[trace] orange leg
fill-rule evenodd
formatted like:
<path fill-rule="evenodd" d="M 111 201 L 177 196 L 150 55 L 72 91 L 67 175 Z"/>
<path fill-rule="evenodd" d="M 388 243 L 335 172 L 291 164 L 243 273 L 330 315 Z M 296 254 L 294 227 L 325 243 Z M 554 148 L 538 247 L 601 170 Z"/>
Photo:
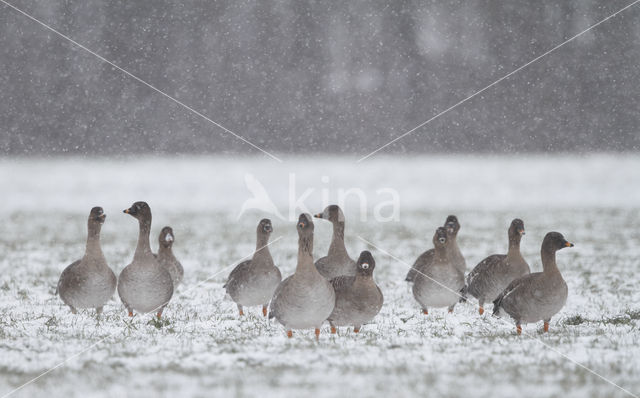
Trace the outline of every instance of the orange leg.
<path fill-rule="evenodd" d="M 318 328 L 315 329 L 315 334 L 316 340 L 319 340 L 320 333 L 320 329 Z"/>
<path fill-rule="evenodd" d="M 521 335 L 522 331 L 522 329 L 521 325 L 516 325 L 517 329 L 517 334 L 520 335 Z"/>
<path fill-rule="evenodd" d="M 427 309 L 423 309 L 423 311 L 422 311 L 424 315 L 428 315 L 428 310 Z"/>
<path fill-rule="evenodd" d="M 162 310 L 160 311 L 158 311 L 157 314 L 156 313 L 158 319 L 161 319 L 162 315 Z"/>
<path fill-rule="evenodd" d="M 479 314 L 482 315 L 483 315 L 484 311 L 484 308 L 481 306 L 480 305 L 478 312 L 479 310 Z"/>
<path fill-rule="evenodd" d="M 287 330 L 287 336 L 288 338 L 292 338 L 293 335 L 291 330 Z"/>
<path fill-rule="evenodd" d="M 267 306 L 264 306 L 263 304 L 262 310 L 263 316 L 267 317 L 265 316 L 267 316 Z"/>
<path fill-rule="evenodd" d="M 331 332 L 332 334 L 336 334 L 337 332 L 336 328 L 333 326 L 331 326 Z"/>
<path fill-rule="evenodd" d="M 448 313 L 453 313 L 453 308 L 449 308 L 448 311 Z"/>
<path fill-rule="evenodd" d="M 360 329 L 359 327 L 354 327 L 354 333 L 359 333 Z"/>
<path fill-rule="evenodd" d="M 134 314 L 133 313 L 130 309 L 128 312 L 128 316 L 131 317 L 133 317 Z"/>
<path fill-rule="evenodd" d="M 549 330 L 549 322 L 545 321 L 544 324 L 544 332 L 548 332 Z"/>
<path fill-rule="evenodd" d="M 242 306 L 238 305 L 239 316 L 243 316 L 244 315 L 243 308 Z"/>

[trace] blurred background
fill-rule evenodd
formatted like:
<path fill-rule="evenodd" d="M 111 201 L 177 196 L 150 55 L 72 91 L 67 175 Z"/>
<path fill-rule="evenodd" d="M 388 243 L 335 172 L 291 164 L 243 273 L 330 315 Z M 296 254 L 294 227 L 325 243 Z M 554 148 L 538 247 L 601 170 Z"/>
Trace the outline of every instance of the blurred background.
<path fill-rule="evenodd" d="M 631 0 L 529 1 L 364 1 L 342 2 L 281 0 L 277 1 L 199 1 L 11 0 L 13 4 L 259 146 L 275 153 L 323 153 L 365 155 L 628 4 Z M 254 153 L 257 151 L 13 10 L 0 3 L 0 153 L 6 155 L 81 154 Z M 500 153 L 545 152 L 636 151 L 640 146 L 638 101 L 640 74 L 640 7 L 634 6 L 384 150 L 388 152 L 485 152 Z"/>

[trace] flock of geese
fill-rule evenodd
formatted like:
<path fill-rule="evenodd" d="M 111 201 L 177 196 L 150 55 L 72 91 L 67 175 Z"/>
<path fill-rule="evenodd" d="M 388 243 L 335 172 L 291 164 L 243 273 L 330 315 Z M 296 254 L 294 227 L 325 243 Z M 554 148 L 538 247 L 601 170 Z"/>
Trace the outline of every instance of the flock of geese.
<path fill-rule="evenodd" d="M 362 251 L 356 262 L 349 256 L 344 243 L 344 214 L 336 204 L 313 216 L 333 223 L 333 236 L 327 255 L 313 262 L 314 223 L 310 214 L 300 214 L 297 224 L 298 252 L 296 271 L 284 280 L 269 251 L 269 239 L 273 229 L 270 219 L 263 219 L 258 223 L 256 249 L 252 258 L 237 265 L 230 274 L 223 287 L 228 295 L 237 305 L 240 316 L 244 315 L 244 307 L 262 306 L 263 315 L 275 319 L 283 325 L 290 338 L 294 329 L 314 329 L 318 339 L 322 323 L 328 320 L 333 334 L 341 326 L 353 327 L 355 333 L 378 314 L 383 304 L 383 295 L 373 278 L 375 261 L 370 251 Z M 518 335 L 522 332 L 521 324 L 544 321 L 544 332 L 548 331 L 550 319 L 561 310 L 567 299 L 568 289 L 556 263 L 556 252 L 564 247 L 574 247 L 559 232 L 549 232 L 544 238 L 541 249 L 543 272 L 532 273 L 520 250 L 520 241 L 525 232 L 523 220 L 514 219 L 508 230 L 508 254 L 494 254 L 484 259 L 465 277 L 466 263 L 456 240 L 460 225 L 456 216 L 450 215 L 442 226 L 436 229 L 433 239 L 433 248 L 420 255 L 406 276 L 406 281 L 412 283 L 413 296 L 426 316 L 431 308 L 446 308 L 452 313 L 457 302 L 465 302 L 469 294 L 478 300 L 480 316 L 484 313 L 484 304 L 489 301 L 493 302 L 493 315 L 513 317 Z M 101 249 L 100 232 L 106 217 L 101 207 L 92 207 L 88 221 L 88 237 L 84 256 L 64 269 L 57 284 L 57 293 L 74 314 L 80 308 L 95 308 L 98 315 L 116 290 L 129 315 L 155 312 L 159 318 L 183 277 L 183 268 L 172 252 L 174 233 L 169 226 L 160 231 L 158 254 L 153 253 L 150 244 L 152 213 L 146 202 L 136 202 L 123 212 L 139 220 L 139 236 L 132 262 L 117 277 L 108 265 Z"/>

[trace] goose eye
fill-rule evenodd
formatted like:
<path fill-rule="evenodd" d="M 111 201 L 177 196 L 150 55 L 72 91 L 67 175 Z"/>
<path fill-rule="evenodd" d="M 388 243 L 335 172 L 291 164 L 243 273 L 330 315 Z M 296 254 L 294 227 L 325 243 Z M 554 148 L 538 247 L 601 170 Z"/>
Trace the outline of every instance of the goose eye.
<path fill-rule="evenodd" d="M 360 266 L 364 269 L 368 269 L 369 268 L 369 264 L 368 263 L 364 263 Z"/>

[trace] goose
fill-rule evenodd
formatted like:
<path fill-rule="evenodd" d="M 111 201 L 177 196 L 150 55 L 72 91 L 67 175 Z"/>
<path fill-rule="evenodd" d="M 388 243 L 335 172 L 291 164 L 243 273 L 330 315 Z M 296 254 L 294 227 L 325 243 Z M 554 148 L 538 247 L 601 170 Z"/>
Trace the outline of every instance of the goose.
<path fill-rule="evenodd" d="M 457 234 L 460 228 L 460 225 L 456 216 L 454 215 L 449 215 L 445 221 L 443 226 L 446 228 L 449 240 L 451 241 L 451 245 L 448 245 L 448 255 L 455 267 L 459 269 L 463 274 L 466 270 L 466 263 L 457 243 Z M 434 253 L 434 249 L 429 249 L 420 255 L 409 270 L 404 280 L 412 284 L 414 282 L 417 274 L 421 272 L 423 268 L 429 265 L 433 261 Z"/>
<path fill-rule="evenodd" d="M 573 243 L 568 242 L 560 232 L 548 232 L 544 238 L 541 248 L 541 255 L 543 271 L 529 274 L 515 280 L 495 299 L 493 314 L 498 317 L 507 314 L 515 320 L 517 335 L 522 333 L 522 324 L 539 322 L 541 319 L 544 323 L 543 330 L 548 333 L 551 318 L 562 309 L 566 302 L 568 294 L 568 287 L 559 270 L 556 261 L 556 252 L 567 247 L 574 247 Z"/>
<path fill-rule="evenodd" d="M 240 316 L 244 315 L 243 306 L 251 306 L 262 305 L 263 316 L 267 316 L 267 309 L 269 302 L 282 279 L 280 270 L 275 265 L 268 246 L 269 238 L 273 230 L 271 220 L 267 219 L 262 219 L 257 226 L 257 234 L 256 251 L 251 259 L 242 262 L 233 269 L 223 287 L 231 298 L 237 305 Z"/>
<path fill-rule="evenodd" d="M 336 302 L 332 313 L 328 318 L 331 328 L 331 333 L 336 333 L 336 327 L 343 326 L 354 326 L 353 333 L 358 333 L 362 325 L 370 321 L 379 313 L 384 301 L 382 292 L 373 279 L 373 272 L 375 268 L 375 261 L 372 255 L 369 251 L 362 251 L 357 261 L 357 271 L 355 276 L 340 276 L 330 280 L 336 292 Z"/>
<path fill-rule="evenodd" d="M 433 238 L 434 248 L 433 260 L 426 266 L 422 269 L 421 273 L 416 276 L 413 286 L 413 294 L 415 299 L 421 305 L 423 313 L 427 316 L 429 307 L 448 307 L 449 312 L 453 312 L 454 306 L 459 300 L 460 296 L 459 292 L 464 287 L 464 277 L 461 271 L 454 266 L 449 258 L 447 245 L 451 244 L 447 234 L 446 228 L 440 226 L 436 231 Z"/>
<path fill-rule="evenodd" d="M 346 249 L 344 241 L 345 218 L 343 213 L 339 206 L 335 205 L 328 205 L 322 213 L 317 213 L 314 217 L 330 221 L 333 225 L 333 231 L 332 240 L 328 251 L 328 255 L 317 260 L 315 264 L 318 271 L 322 275 L 329 280 L 339 276 L 345 275 L 354 276 L 356 273 L 356 263 L 349 255 Z"/>
<path fill-rule="evenodd" d="M 101 207 L 92 207 L 88 219 L 88 236 L 84 256 L 64 269 L 57 284 L 57 290 L 63 302 L 70 307 L 71 312 L 75 314 L 78 308 L 95 308 L 98 315 L 102 313 L 104 304 L 113 297 L 116 287 L 117 279 L 114 273 L 108 265 L 102 251 L 100 243 L 100 236 L 101 228 L 106 218 L 104 211 Z"/>
<path fill-rule="evenodd" d="M 151 251 L 149 238 L 152 218 L 150 207 L 146 202 L 139 201 L 134 203 L 130 208 L 123 211 L 137 219 L 139 223 L 139 238 L 132 262 L 123 269 L 119 276 L 117 289 L 120 297 L 128 312 L 129 316 L 133 316 L 133 310 L 143 313 L 156 312 L 157 317 L 160 318 L 164 308 L 172 297 L 174 288 L 170 273 L 161 266 Z"/>
<path fill-rule="evenodd" d="M 158 256 L 156 257 L 160 265 L 168 271 L 171 276 L 173 284 L 175 290 L 182 281 L 184 276 L 184 269 L 180 262 L 177 260 L 172 251 L 172 246 L 175 241 L 175 236 L 171 227 L 165 226 L 161 231 L 158 238 L 159 244 Z"/>
<path fill-rule="evenodd" d="M 530 268 L 520 252 L 520 244 L 522 237 L 525 233 L 524 224 L 522 220 L 517 218 L 512 221 L 508 231 L 508 250 L 507 254 L 493 254 L 484 259 L 468 274 L 465 292 L 478 299 L 480 316 L 484 313 L 484 304 L 486 301 L 493 302 L 497 297 L 513 280 L 530 273 Z"/>
<path fill-rule="evenodd" d="M 318 341 L 322 323 L 330 316 L 335 305 L 335 291 L 330 282 L 318 272 L 313 261 L 313 236 L 314 226 L 310 214 L 300 214 L 297 226 L 299 240 L 297 265 L 294 274 L 283 280 L 277 287 L 270 304 L 269 319 L 274 318 L 284 326 L 288 337 L 292 338 L 292 329 L 302 329 L 315 328 L 315 336 Z"/>

